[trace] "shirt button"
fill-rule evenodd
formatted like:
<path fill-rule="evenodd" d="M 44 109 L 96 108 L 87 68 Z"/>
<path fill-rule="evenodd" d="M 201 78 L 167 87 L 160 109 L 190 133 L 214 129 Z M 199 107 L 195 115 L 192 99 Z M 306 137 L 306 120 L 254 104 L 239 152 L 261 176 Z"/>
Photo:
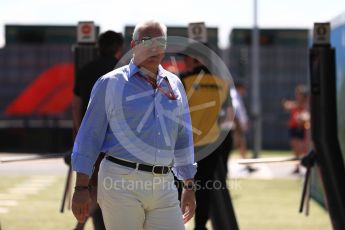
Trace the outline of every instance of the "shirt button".
<path fill-rule="evenodd" d="M 160 153 L 160 150 L 159 150 L 156 152 Z"/>
<path fill-rule="evenodd" d="M 158 115 L 155 117 L 159 118 L 159 115 Z"/>
<path fill-rule="evenodd" d="M 158 132 L 158 135 L 160 135 L 160 132 Z"/>

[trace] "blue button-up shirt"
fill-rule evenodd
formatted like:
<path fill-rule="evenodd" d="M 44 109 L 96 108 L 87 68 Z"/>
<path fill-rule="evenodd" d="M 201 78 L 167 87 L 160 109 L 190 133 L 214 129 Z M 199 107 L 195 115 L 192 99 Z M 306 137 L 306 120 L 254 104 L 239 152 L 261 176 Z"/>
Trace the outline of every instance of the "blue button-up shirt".
<path fill-rule="evenodd" d="M 159 66 L 156 82 L 158 88 L 154 89 L 150 83 L 139 76 L 141 70 L 131 61 L 129 65 L 117 69 L 101 77 L 95 84 L 92 91 L 88 107 L 83 119 L 74 144 L 72 156 L 72 165 L 74 170 L 88 175 L 92 174 L 93 166 L 100 152 L 104 152 L 108 155 L 130 161 L 154 165 L 171 165 L 176 176 L 180 179 L 186 179 L 193 178 L 196 172 L 196 165 L 194 161 L 194 153 L 191 120 L 186 95 L 182 84 L 178 77 Z M 172 90 L 174 97 L 167 96 Z"/>

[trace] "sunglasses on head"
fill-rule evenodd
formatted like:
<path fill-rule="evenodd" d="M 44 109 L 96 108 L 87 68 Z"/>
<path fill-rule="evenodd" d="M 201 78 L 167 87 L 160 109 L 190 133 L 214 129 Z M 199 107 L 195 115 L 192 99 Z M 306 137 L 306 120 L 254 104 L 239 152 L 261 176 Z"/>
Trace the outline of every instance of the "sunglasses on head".
<path fill-rule="evenodd" d="M 139 40 L 135 40 L 135 43 L 140 45 L 146 48 L 151 47 L 154 45 L 152 44 L 157 44 L 155 45 L 161 48 L 166 48 L 167 42 L 166 38 L 164 37 L 153 37 L 146 36 Z"/>

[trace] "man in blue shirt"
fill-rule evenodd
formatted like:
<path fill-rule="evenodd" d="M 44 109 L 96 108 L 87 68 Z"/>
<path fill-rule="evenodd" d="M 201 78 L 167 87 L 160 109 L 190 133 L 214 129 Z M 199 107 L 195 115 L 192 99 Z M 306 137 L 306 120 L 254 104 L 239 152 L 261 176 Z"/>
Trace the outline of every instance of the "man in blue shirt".
<path fill-rule="evenodd" d="M 99 79 L 93 88 L 87 110 L 79 130 L 73 147 L 72 160 L 73 169 L 77 172 L 76 184 L 72 202 L 72 210 L 78 221 L 83 222 L 87 216 L 90 203 L 90 196 L 87 185 L 99 152 L 105 152 L 106 156 L 100 165 L 98 185 L 98 202 L 102 210 L 105 225 L 107 229 L 184 229 L 184 224 L 193 217 L 195 208 L 195 187 L 193 179 L 196 172 L 196 165 L 194 160 L 192 127 L 186 95 L 182 84 L 178 77 L 162 68 L 160 64 L 164 56 L 167 38 L 166 27 L 161 23 L 154 21 L 147 21 L 136 26 L 134 30 L 131 45 L 133 52 L 133 57 L 129 65 L 122 67 L 110 72 Z M 171 169 L 178 178 L 185 183 L 180 205 Z"/>

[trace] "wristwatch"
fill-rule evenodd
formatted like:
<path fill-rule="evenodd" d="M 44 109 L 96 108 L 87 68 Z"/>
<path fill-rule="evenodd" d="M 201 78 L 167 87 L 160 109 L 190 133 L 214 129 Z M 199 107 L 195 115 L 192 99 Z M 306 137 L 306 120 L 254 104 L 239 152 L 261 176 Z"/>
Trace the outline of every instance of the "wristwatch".
<path fill-rule="evenodd" d="M 74 190 L 80 192 L 80 191 L 89 190 L 91 189 L 91 186 L 78 186 L 78 185 L 74 187 Z"/>
<path fill-rule="evenodd" d="M 196 186 L 194 182 L 193 183 L 183 184 L 183 189 L 188 190 L 196 191 Z"/>

